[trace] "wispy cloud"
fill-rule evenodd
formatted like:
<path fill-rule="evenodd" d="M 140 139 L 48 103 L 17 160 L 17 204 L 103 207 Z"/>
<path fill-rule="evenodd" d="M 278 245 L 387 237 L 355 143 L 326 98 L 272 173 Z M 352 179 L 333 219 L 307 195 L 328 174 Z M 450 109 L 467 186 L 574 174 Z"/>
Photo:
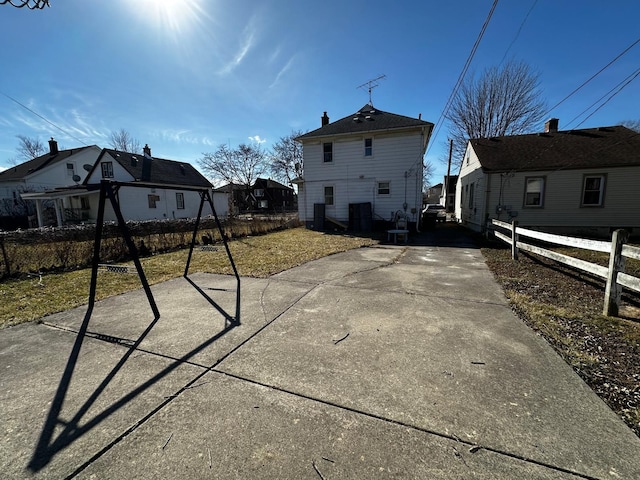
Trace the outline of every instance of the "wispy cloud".
<path fill-rule="evenodd" d="M 274 80 L 269 86 L 268 88 L 270 89 L 276 86 L 279 82 L 285 73 L 290 70 L 294 62 L 296 56 L 294 54 L 288 61 L 280 70 L 276 76 Z"/>
<path fill-rule="evenodd" d="M 160 132 L 160 136 L 162 140 L 178 143 L 194 145 L 214 146 L 217 145 L 216 141 L 208 136 L 195 133 L 190 130 L 186 129 L 175 130 L 171 129 L 165 129 Z"/>
<path fill-rule="evenodd" d="M 247 25 L 243 31 L 239 49 L 238 50 L 231 61 L 226 64 L 219 72 L 220 75 L 227 75 L 240 65 L 254 45 L 255 41 L 256 31 L 254 24 L 254 19 L 252 18 L 248 25 Z"/>
<path fill-rule="evenodd" d="M 262 138 L 258 135 L 254 135 L 256 136 L 252 136 L 248 137 L 251 141 L 256 143 L 258 144 L 262 144 L 266 142 L 267 140 Z"/>

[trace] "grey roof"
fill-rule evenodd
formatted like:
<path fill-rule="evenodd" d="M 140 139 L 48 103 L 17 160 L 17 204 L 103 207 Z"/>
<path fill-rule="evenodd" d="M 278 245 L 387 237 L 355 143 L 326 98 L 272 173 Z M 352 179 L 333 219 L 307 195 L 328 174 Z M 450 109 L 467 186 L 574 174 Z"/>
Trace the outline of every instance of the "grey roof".
<path fill-rule="evenodd" d="M 297 137 L 297 140 L 303 141 L 308 139 L 320 137 L 357 133 L 373 132 L 383 130 L 401 129 L 411 127 L 428 127 L 433 128 L 433 123 L 419 119 L 382 111 L 374 107 L 370 104 L 367 104 L 353 114 L 321 127 L 317 129 Z"/>
<path fill-rule="evenodd" d="M 640 134 L 623 126 L 612 126 L 584 129 L 478 139 L 471 139 L 471 144 L 485 171 L 530 171 L 556 169 L 594 168 L 628 166 L 640 166 Z"/>
<path fill-rule="evenodd" d="M 62 161 L 86 149 L 96 147 L 94 146 L 88 146 L 71 149 L 61 150 L 53 154 L 49 152 L 33 159 L 0 172 L 0 181 L 19 180 L 23 179 L 32 174 L 48 166 Z"/>
<path fill-rule="evenodd" d="M 137 181 L 141 181 L 159 184 L 180 185 L 202 187 L 212 187 L 211 183 L 189 163 L 153 157 L 146 157 L 145 155 L 125 152 L 111 149 L 103 149 L 93 169 L 96 169 L 104 155 L 108 154 L 115 160 Z M 89 174 L 86 181 L 90 178 Z"/>

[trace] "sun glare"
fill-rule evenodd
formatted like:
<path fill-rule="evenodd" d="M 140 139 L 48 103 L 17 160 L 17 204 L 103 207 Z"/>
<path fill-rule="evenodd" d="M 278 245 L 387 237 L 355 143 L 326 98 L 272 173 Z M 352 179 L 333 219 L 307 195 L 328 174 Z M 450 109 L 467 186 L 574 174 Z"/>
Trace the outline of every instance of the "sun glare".
<path fill-rule="evenodd" d="M 203 0 L 127 0 L 130 6 L 134 8 L 137 14 L 145 19 L 155 27 L 169 31 L 175 34 L 181 34 L 187 32 L 196 24 L 202 21 L 207 14 L 202 6 Z"/>

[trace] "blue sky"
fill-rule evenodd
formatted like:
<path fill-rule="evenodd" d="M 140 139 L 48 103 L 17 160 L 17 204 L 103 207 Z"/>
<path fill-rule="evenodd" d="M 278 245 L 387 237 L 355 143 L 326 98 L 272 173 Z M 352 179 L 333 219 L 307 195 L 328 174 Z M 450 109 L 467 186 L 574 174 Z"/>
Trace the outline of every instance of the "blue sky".
<path fill-rule="evenodd" d="M 382 110 L 437 122 L 492 5 L 493 0 L 421 1 L 338 0 L 312 1 L 258 0 L 50 0 L 51 7 L 36 11 L 0 5 L 0 169 L 10 166 L 19 143 L 16 135 L 35 137 L 44 143 L 53 135 L 62 149 L 95 144 L 108 148 L 110 132 L 124 128 L 143 144 L 148 143 L 154 156 L 193 163 L 222 143 L 235 145 L 257 140 L 266 149 L 293 130 L 311 130 L 318 127 L 324 110 L 333 121 L 355 112 L 368 101 L 368 92 L 357 87 L 380 75 L 387 75 L 373 91 L 373 105 Z M 640 3 L 635 1 L 501 0 L 471 63 L 468 76 L 500 63 L 506 55 L 526 62 L 539 73 L 543 96 L 549 107 L 556 104 L 640 37 Z M 590 111 L 566 125 L 640 67 L 640 43 L 633 48 L 581 90 L 548 114 L 560 119 L 560 129 L 575 128 Z M 638 77 L 579 127 L 595 127 L 640 119 L 640 81 Z M 446 172 L 447 128 L 444 123 L 429 148 L 426 160 L 433 164 L 436 171 L 431 183 L 438 183 Z M 10 96 L 54 124 L 49 123 L 6 97 Z"/>

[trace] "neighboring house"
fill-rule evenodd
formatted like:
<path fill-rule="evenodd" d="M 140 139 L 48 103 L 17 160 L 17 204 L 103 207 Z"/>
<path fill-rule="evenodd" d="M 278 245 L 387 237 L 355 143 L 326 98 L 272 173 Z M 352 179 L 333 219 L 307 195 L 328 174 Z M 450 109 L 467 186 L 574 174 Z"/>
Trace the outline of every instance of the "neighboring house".
<path fill-rule="evenodd" d="M 326 219 L 333 224 L 363 230 L 373 222 L 380 220 L 391 221 L 398 211 L 406 213 L 414 223 L 419 219 L 422 205 L 422 188 L 423 158 L 434 124 L 420 119 L 384 112 L 368 104 L 353 114 L 331 123 L 326 111 L 321 119 L 321 127 L 298 137 L 303 146 L 304 176 L 295 180 L 298 187 L 298 210 L 300 219 L 310 228 L 322 229 Z"/>
<path fill-rule="evenodd" d="M 295 209 L 295 193 L 293 189 L 271 179 L 266 179 L 258 178 L 254 183 L 252 190 L 254 204 L 254 208 L 259 211 L 276 213 L 290 211 Z"/>
<path fill-rule="evenodd" d="M 440 204 L 440 198 L 442 194 L 443 185 L 444 184 L 440 183 L 435 185 L 428 188 L 424 196 L 423 200 L 423 204 Z"/>
<path fill-rule="evenodd" d="M 189 163 L 152 157 L 150 148 L 145 144 L 144 154 L 135 154 L 104 148 L 90 170 L 83 184 L 72 188 L 50 190 L 40 193 L 28 193 L 21 196 L 26 199 L 35 200 L 39 206 L 44 200 L 53 200 L 56 211 L 56 222 L 57 226 L 80 221 L 96 221 L 98 210 L 100 181 L 105 180 L 140 183 L 140 187 L 136 186 L 121 186 L 118 191 L 118 200 L 124 219 L 136 221 L 158 219 L 193 218 L 197 216 L 200 200 L 200 193 L 180 187 L 194 187 L 211 189 L 212 184 Z M 104 221 L 117 221 L 112 205 L 107 201 L 105 205 Z M 206 202 L 201 215 L 208 215 L 213 212 Z M 38 216 L 39 226 L 44 224 L 38 207 Z"/>
<path fill-rule="evenodd" d="M 445 206 L 447 212 L 453 212 L 455 207 L 455 199 L 458 176 L 456 175 L 444 175 L 444 184 L 447 187 L 443 187 L 438 203 Z M 446 188 L 446 194 L 444 193 Z"/>
<path fill-rule="evenodd" d="M 81 184 L 86 178 L 88 171 L 95 163 L 102 149 L 95 145 L 71 149 L 59 150 L 57 142 L 52 138 L 49 142 L 49 152 L 33 159 L 0 172 L 0 217 L 22 217 L 26 223 L 26 216 L 35 214 L 35 203 L 22 199 L 21 195 L 28 192 L 40 192 L 62 187 L 68 187 Z M 55 221 L 55 213 L 52 205 L 44 204 L 41 214 L 51 221 Z"/>
<path fill-rule="evenodd" d="M 227 211 L 232 207 L 234 215 L 245 213 L 281 213 L 287 211 L 295 210 L 295 193 L 293 189 L 270 179 L 257 178 L 251 187 L 240 184 L 231 183 L 220 187 L 214 190 L 214 196 L 218 197 L 217 201 L 221 206 L 225 201 L 227 205 L 223 210 Z M 221 195 L 227 195 L 224 200 Z M 218 213 L 218 204 L 216 204 L 216 210 Z M 228 203 L 231 197 L 231 204 Z"/>
<path fill-rule="evenodd" d="M 547 122 L 543 133 L 470 140 L 460 170 L 456 196 L 456 219 L 475 231 L 484 231 L 488 219 L 517 220 L 520 225 L 554 233 L 587 236 L 606 236 L 614 229 L 622 227 L 640 232 L 640 134 L 622 126 L 603 127 L 576 130 L 558 131 L 558 119 L 552 119 Z"/>

